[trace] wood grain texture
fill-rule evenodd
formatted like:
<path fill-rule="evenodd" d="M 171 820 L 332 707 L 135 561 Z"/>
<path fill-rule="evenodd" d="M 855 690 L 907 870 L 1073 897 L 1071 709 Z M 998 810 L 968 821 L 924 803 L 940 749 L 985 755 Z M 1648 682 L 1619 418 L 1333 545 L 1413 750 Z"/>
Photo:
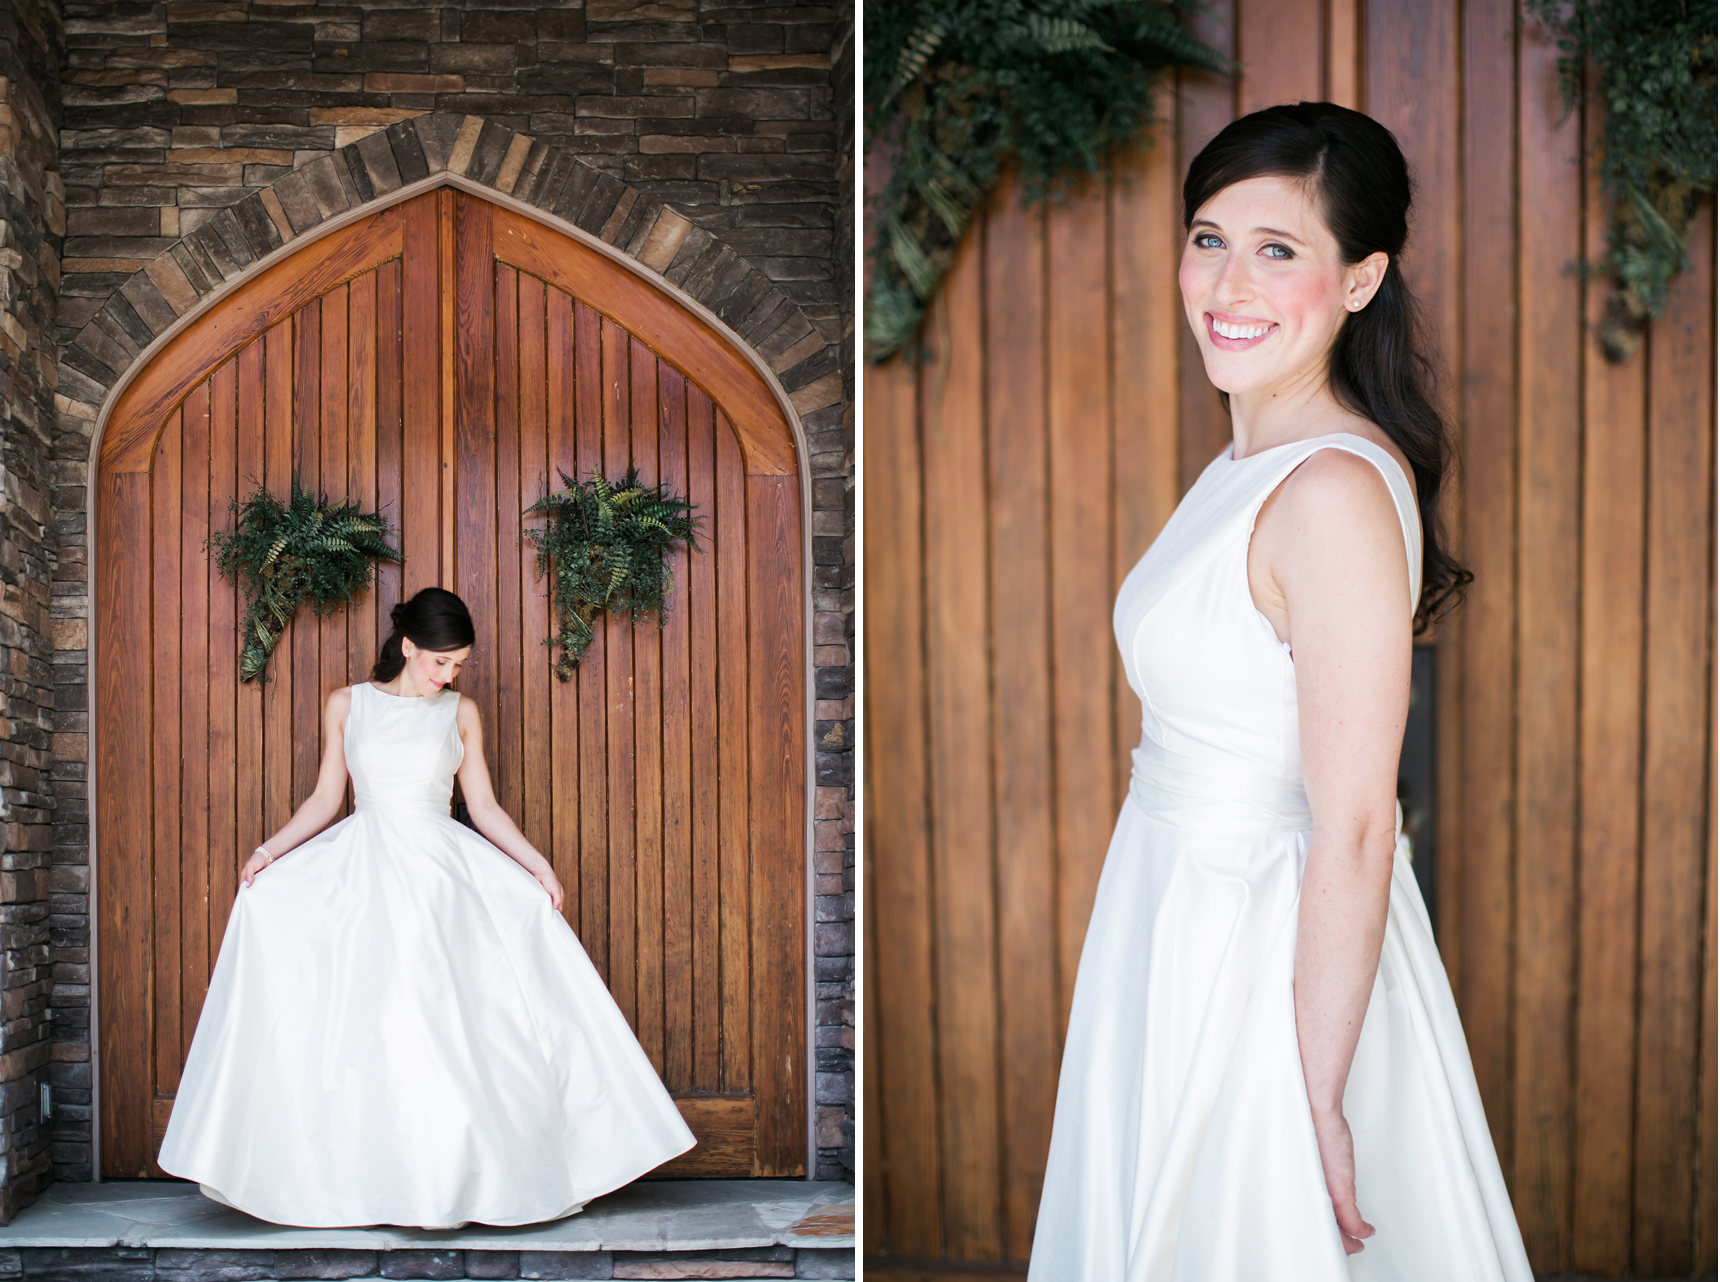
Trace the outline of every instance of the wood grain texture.
<path fill-rule="evenodd" d="M 101 826 L 96 888 L 103 908 L 98 966 L 103 1026 L 99 1047 L 104 1105 L 100 1119 L 103 1175 L 116 1177 L 142 1176 L 153 1153 L 149 1107 L 153 1095 L 150 1047 L 153 976 L 147 961 L 153 948 L 150 875 L 153 746 L 149 717 L 152 654 L 147 644 L 119 645 L 110 643 L 97 645 L 95 679 L 103 695 L 95 704 L 97 760 L 96 793 Z M 92 598 L 99 638 L 150 635 L 150 580 L 125 553 L 135 530 L 149 527 L 151 479 L 146 472 L 100 474 L 97 491 L 96 562 Z"/>
<path fill-rule="evenodd" d="M 1516 353 L 1517 291 L 1499 286 L 1515 277 L 1516 213 L 1513 138 L 1517 113 L 1513 5 L 1506 0 L 1483 0 L 1466 10 L 1464 26 L 1464 115 L 1463 320 L 1460 446 L 1462 450 L 1460 554 L 1475 576 L 1458 621 L 1464 703 L 1461 723 L 1444 731 L 1461 740 L 1461 822 L 1453 827 L 1461 870 L 1461 898 L 1442 908 L 1442 950 L 1455 957 L 1455 989 L 1483 1102 L 1502 1164 L 1509 1171 L 1512 1151 L 1509 1049 L 1510 1003 L 1515 952 L 1512 829 L 1515 723 L 1503 710 L 1514 708 L 1516 696 L 1515 646 L 1517 456 L 1510 427 L 1518 394 Z"/>
<path fill-rule="evenodd" d="M 764 381 L 727 338 L 655 286 L 601 254 L 563 237 L 520 215 L 502 209 L 495 212 L 497 257 L 571 294 L 632 333 L 644 336 L 652 349 L 670 357 L 685 374 L 730 414 L 750 473 L 792 475 L 795 471 L 793 439 L 778 403 Z"/>
<path fill-rule="evenodd" d="M 1580 121 L 1562 111 L 1552 60 L 1556 52 L 1544 34 L 1526 27 L 1520 45 L 1519 117 L 1523 143 L 1519 156 L 1519 349 L 1523 378 L 1518 405 L 1518 549 L 1517 645 L 1531 660 L 1518 665 L 1514 835 L 1517 949 L 1512 1028 L 1513 1146 L 1509 1167 L 1519 1222 L 1534 1265 L 1547 1272 L 1569 1268 L 1573 1034 L 1575 959 L 1578 654 L 1574 627 L 1579 602 L 1578 515 L 1581 448 L 1582 292 L 1568 265 L 1581 251 Z"/>
<path fill-rule="evenodd" d="M 1707 807 L 1711 720 L 1692 713 L 1711 706 L 1712 655 L 1713 418 L 1712 212 L 1705 208 L 1691 232 L 1692 268 L 1674 284 L 1663 319 L 1653 328 L 1648 365 L 1648 490 L 1640 944 L 1633 1271 L 1641 1276 L 1674 1276 L 1692 1272 L 1695 1264 L 1695 1174 L 1698 1145 L 1699 1030 L 1703 991 L 1701 964 L 1705 881 L 1703 848 L 1714 820 Z"/>
<path fill-rule="evenodd" d="M 1023 208 L 1013 189 L 1006 189 L 989 211 L 986 224 L 985 332 L 991 345 L 1023 353 L 1023 359 L 985 362 L 988 568 L 992 682 L 997 903 L 998 1031 L 1001 1108 L 1012 1123 L 1001 1136 L 1003 1258 L 1022 1258 L 1031 1242 L 1051 1129 L 1052 1103 L 1043 1086 L 1057 1076 L 1062 1027 L 1057 977 L 1056 850 L 1051 806 L 1052 762 L 1050 731 L 1053 715 L 1049 666 L 1048 447 L 1045 407 L 1045 255 L 1043 215 Z"/>
<path fill-rule="evenodd" d="M 1055 808 L 1058 857 L 1057 923 L 1060 1022 L 1067 1023 L 1079 956 L 1115 812 L 1117 771 L 1112 763 L 1114 700 L 1109 682 L 1114 646 L 1109 625 L 1114 577 L 1108 503 L 1092 501 L 1094 482 L 1109 470 L 1109 347 L 1105 310 L 1092 301 L 1109 295 L 1105 192 L 1093 189 L 1048 212 L 1046 346 L 1049 485 L 1050 603 Z"/>
<path fill-rule="evenodd" d="M 926 1260 L 945 1256 L 940 1189 L 943 1159 L 938 1126 L 937 1051 L 929 998 L 933 983 L 933 931 L 925 722 L 923 489 L 919 468 L 917 368 L 901 357 L 884 367 L 867 367 L 864 400 L 868 407 L 862 468 L 874 481 L 865 487 L 866 560 L 865 649 L 869 673 L 889 673 L 889 681 L 869 680 L 866 685 L 867 786 L 865 795 L 868 862 L 874 887 L 866 916 L 873 930 L 870 965 L 880 998 L 877 1022 L 866 1042 L 877 1044 L 880 1109 L 868 1115 L 864 1164 L 887 1172 L 883 1202 L 867 1219 L 887 1217 L 886 1240 L 890 1254 Z"/>
<path fill-rule="evenodd" d="M 999 1200 L 1002 1173 L 998 1131 L 998 1085 L 996 928 L 991 896 L 972 892 L 994 882 L 991 761 L 974 747 L 993 742 L 990 665 L 968 645 L 968 637 L 984 635 L 989 622 L 983 326 L 983 237 L 966 237 L 928 317 L 928 333 L 939 336 L 921 380 L 921 420 L 939 427 L 922 435 L 920 464 L 925 484 L 925 557 L 929 786 L 937 802 L 932 814 L 931 839 L 935 928 L 941 941 L 935 985 L 942 1104 L 939 1121 L 944 1152 L 943 1185 L 946 1250 L 962 1259 L 1004 1259 Z"/>
<path fill-rule="evenodd" d="M 1278 104 L 1319 99 L 1324 61 L 1323 34 L 1325 0 L 1284 0 L 1268 5 L 1245 5 L 1244 20 L 1235 26 L 1236 57 L 1241 65 L 1236 90 L 1239 115 Z"/>
<path fill-rule="evenodd" d="M 109 416 L 102 438 L 101 465 L 105 471 L 146 471 L 167 410 L 215 366 L 270 327 L 335 286 L 367 270 L 378 261 L 400 256 L 403 239 L 403 206 L 397 206 L 323 237 L 244 283 L 174 337 L 124 390 Z"/>
<path fill-rule="evenodd" d="M 1645 355 L 1640 351 L 1622 366 L 1592 359 L 1584 362 L 1580 629 L 1581 671 L 1578 884 L 1578 956 L 1574 1091 L 1572 1268 L 1600 1276 L 1624 1275 L 1630 1264 L 1631 1191 L 1642 726 L 1642 684 L 1622 677 L 1642 670 L 1645 446 Z M 1605 253 L 1607 219 L 1600 201 L 1597 164 L 1587 164 L 1586 249 L 1592 259 Z M 1586 337 L 1592 339 L 1605 309 L 1611 283 L 1598 279 L 1586 289 Z"/>
<path fill-rule="evenodd" d="M 497 795 L 565 879 L 568 913 L 702 1141 L 664 1174 L 694 1176 L 804 1175 L 807 1149 L 805 581 L 800 477 L 749 470 L 731 419 L 672 362 L 674 334 L 641 335 L 497 258 L 488 202 L 439 191 L 405 204 L 403 254 L 333 283 L 192 380 L 153 441 L 151 470 L 102 472 L 97 497 L 97 806 L 131 817 L 101 835 L 102 899 L 103 1099 L 106 1174 L 161 1175 L 153 1163 L 244 857 L 311 791 L 321 753 L 321 713 L 327 692 L 368 674 L 393 604 L 428 583 L 454 582 L 474 615 L 480 640 L 460 683 L 484 719 Z M 575 683 L 553 678 L 547 588 L 523 539 L 524 511 L 565 474 L 619 476 L 630 466 L 694 500 L 704 521 L 699 551 L 677 550 L 667 628 L 609 615 Z M 408 560 L 353 606 L 324 617 L 302 612 L 283 635 L 267 683 L 237 683 L 238 599 L 203 552 L 208 530 L 230 526 L 229 503 L 259 483 L 284 496 L 294 477 L 335 501 L 348 496 L 397 520 Z M 146 571 L 118 586 L 127 548 L 143 548 Z"/>

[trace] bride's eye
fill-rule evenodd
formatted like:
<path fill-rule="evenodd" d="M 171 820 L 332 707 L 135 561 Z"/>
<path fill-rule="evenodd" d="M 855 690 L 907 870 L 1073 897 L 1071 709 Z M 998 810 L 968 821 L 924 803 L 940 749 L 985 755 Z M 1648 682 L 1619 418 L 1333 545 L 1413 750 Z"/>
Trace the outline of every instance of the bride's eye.
<path fill-rule="evenodd" d="M 1272 242 L 1263 246 L 1261 252 L 1268 257 L 1281 261 L 1287 261 L 1296 257 L 1290 249 L 1280 243 Z"/>
<path fill-rule="evenodd" d="M 1221 238 L 1215 234 L 1210 232 L 1197 233 L 1194 239 L 1194 243 L 1197 248 L 1208 249 L 1223 249 L 1223 243 Z"/>

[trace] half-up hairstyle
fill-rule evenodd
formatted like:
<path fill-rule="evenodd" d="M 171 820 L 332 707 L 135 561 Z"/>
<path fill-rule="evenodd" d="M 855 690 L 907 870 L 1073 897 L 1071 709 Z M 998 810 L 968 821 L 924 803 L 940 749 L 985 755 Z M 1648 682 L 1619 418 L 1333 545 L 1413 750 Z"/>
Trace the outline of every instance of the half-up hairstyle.
<path fill-rule="evenodd" d="M 1412 189 L 1407 163 L 1392 133 L 1367 115 L 1329 103 L 1304 102 L 1268 108 L 1237 119 L 1213 138 L 1191 163 L 1182 189 L 1185 232 L 1205 203 L 1232 184 L 1261 176 L 1303 180 L 1318 200 L 1346 264 L 1353 265 L 1380 251 L 1388 256 L 1388 267 L 1377 291 L 1365 307 L 1344 317 L 1329 361 L 1328 386 L 1338 403 L 1378 425 L 1401 450 L 1413 471 L 1422 528 L 1423 567 L 1415 630 L 1423 631 L 1444 606 L 1455 603 L 1474 576 L 1447 551 L 1437 514 L 1442 484 L 1453 457 L 1451 435 L 1433 395 L 1434 375 L 1416 303 L 1400 271 L 1399 260 L 1407 239 Z"/>
<path fill-rule="evenodd" d="M 410 639 L 417 648 L 435 652 L 457 651 L 474 644 L 475 630 L 467 607 L 456 594 L 437 587 L 426 587 L 408 600 L 394 606 L 390 614 L 392 630 L 380 650 L 370 678 L 373 682 L 384 683 L 394 680 L 404 668 L 402 639 Z"/>

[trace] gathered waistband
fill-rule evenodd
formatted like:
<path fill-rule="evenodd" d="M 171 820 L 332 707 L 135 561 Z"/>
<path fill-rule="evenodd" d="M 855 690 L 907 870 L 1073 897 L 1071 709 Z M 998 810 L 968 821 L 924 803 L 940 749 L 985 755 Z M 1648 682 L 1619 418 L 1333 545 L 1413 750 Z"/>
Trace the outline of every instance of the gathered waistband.
<path fill-rule="evenodd" d="M 1217 833 L 1239 835 L 1304 830 L 1312 827 L 1312 816 L 1300 778 L 1207 765 L 1144 744 L 1133 751 L 1130 794 L 1146 813 L 1166 824 Z"/>
<path fill-rule="evenodd" d="M 450 799 L 437 800 L 431 799 L 401 799 L 379 798 L 361 795 L 355 797 L 354 804 L 355 813 L 414 813 L 445 818 L 450 817 Z"/>

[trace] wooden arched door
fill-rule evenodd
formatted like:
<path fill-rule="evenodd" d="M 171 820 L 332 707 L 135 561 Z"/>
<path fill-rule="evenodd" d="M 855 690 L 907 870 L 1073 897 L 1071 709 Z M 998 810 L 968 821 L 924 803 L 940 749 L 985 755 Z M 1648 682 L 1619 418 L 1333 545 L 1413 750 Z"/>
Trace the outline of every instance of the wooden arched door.
<path fill-rule="evenodd" d="M 459 687 L 481 706 L 497 793 L 568 888 L 564 911 L 702 1142 L 664 1173 L 729 1176 L 803 1174 L 806 1156 L 804 607 L 801 494 L 792 431 L 761 376 L 717 331 L 651 284 L 590 247 L 492 203 L 444 186 L 323 237 L 247 282 L 176 336 L 125 389 L 102 436 L 96 486 L 94 712 L 102 1173 L 150 1176 L 245 856 L 311 791 L 320 755 L 320 708 L 328 690 L 366 677 L 392 604 L 426 584 L 450 586 L 472 607 L 480 640 Z M 571 683 L 553 677 L 545 589 L 521 540 L 522 512 L 566 473 L 619 475 L 629 464 L 691 498 L 704 520 L 701 551 L 675 554 L 672 606 L 663 630 L 607 621 Z M 269 684 L 237 681 L 235 590 L 212 571 L 204 540 L 257 481 L 284 496 L 296 471 L 306 486 L 385 512 L 399 533 L 406 560 L 350 611 L 297 618 L 273 657 Z"/>

